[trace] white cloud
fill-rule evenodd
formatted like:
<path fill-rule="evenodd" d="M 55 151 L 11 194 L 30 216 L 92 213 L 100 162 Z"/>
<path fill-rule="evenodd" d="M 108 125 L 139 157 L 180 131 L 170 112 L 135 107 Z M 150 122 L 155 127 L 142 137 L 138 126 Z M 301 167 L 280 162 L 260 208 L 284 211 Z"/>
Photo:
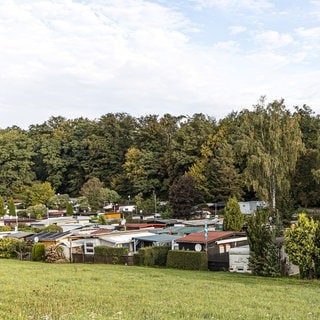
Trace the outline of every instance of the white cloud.
<path fill-rule="evenodd" d="M 45 121 L 52 115 L 60 115 L 70 118 L 83 116 L 95 119 L 108 112 L 127 112 L 133 115 L 154 114 L 190 114 L 201 112 L 221 118 L 234 109 L 254 104 L 260 95 L 267 94 L 268 98 L 288 98 L 296 104 L 294 100 L 311 105 L 320 105 L 319 95 L 317 94 L 319 73 L 311 72 L 305 64 L 315 46 L 318 29 L 298 28 L 291 33 L 275 30 L 258 33 L 244 26 L 244 21 L 235 21 L 233 26 L 229 27 L 229 36 L 222 37 L 215 43 L 200 44 L 195 42 L 190 32 L 196 25 L 189 13 L 187 19 L 178 6 L 174 9 L 149 1 L 137 0 L 92 0 L 77 2 L 68 0 L 36 1 L 5 0 L 0 3 L 0 91 L 0 127 L 15 124 L 24 126 Z M 205 5 L 232 6 L 250 8 L 271 7 L 268 1 L 241 1 L 200 1 Z M 246 51 L 239 38 L 234 42 L 230 36 L 245 32 L 247 41 L 252 41 L 252 47 Z M 299 64 L 299 71 L 291 71 L 292 63 Z M 300 49 L 289 53 L 291 47 Z M 285 48 L 289 51 L 284 53 L 278 52 Z M 253 39 L 249 38 L 252 34 L 257 37 Z M 303 101 L 303 97 L 307 97 L 309 101 Z M 204 20 L 201 26 L 207 27 Z"/>
<path fill-rule="evenodd" d="M 203 9 L 206 8 L 212 7 L 216 7 L 224 9 L 228 9 L 232 8 L 239 9 L 244 9 L 256 11 L 260 11 L 260 10 L 273 8 L 274 6 L 271 1 L 265 0 L 194 0 L 195 3 L 196 1 L 197 6 Z"/>
<path fill-rule="evenodd" d="M 295 30 L 298 35 L 304 38 L 307 38 L 311 40 L 319 40 L 320 38 L 320 27 L 309 28 L 301 27 L 302 28 L 298 28 Z"/>
<path fill-rule="evenodd" d="M 244 32 L 248 29 L 246 27 L 241 25 L 236 25 L 238 26 L 230 26 L 229 29 L 229 33 L 232 35 L 236 35 Z"/>
<path fill-rule="evenodd" d="M 271 47 L 276 48 L 284 47 L 293 43 L 294 39 L 293 38 L 290 34 L 286 33 L 281 33 L 276 31 L 270 30 L 263 32 L 259 34 L 257 34 L 256 39 L 264 45 L 267 46 Z"/>

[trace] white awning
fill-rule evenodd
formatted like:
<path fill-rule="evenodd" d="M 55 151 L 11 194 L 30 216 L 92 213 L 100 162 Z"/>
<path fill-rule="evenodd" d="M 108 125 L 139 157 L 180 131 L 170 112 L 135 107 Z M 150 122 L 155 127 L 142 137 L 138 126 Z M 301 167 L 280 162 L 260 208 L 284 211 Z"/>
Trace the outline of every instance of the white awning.
<path fill-rule="evenodd" d="M 238 238 L 231 238 L 222 240 L 216 241 L 216 244 L 220 245 L 218 244 L 232 243 L 236 242 L 245 241 L 247 240 L 247 237 L 240 237 Z"/>

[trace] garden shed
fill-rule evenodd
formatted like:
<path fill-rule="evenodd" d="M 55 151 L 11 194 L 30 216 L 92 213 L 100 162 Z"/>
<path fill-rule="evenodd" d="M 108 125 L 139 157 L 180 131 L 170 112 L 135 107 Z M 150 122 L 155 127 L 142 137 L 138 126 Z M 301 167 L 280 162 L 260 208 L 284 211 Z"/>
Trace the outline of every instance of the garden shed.
<path fill-rule="evenodd" d="M 185 250 L 206 251 L 208 259 L 208 268 L 211 270 L 228 270 L 229 266 L 229 249 L 235 247 L 246 245 L 248 244 L 247 239 L 244 232 L 222 231 L 207 231 L 207 236 L 205 232 L 195 233 L 186 236 L 182 238 L 176 240 L 180 250 Z"/>

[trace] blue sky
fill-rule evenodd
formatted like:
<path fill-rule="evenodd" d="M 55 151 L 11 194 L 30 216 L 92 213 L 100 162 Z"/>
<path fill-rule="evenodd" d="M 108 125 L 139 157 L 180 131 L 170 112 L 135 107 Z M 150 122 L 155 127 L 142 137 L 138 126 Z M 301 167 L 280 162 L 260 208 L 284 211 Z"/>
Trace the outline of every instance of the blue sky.
<path fill-rule="evenodd" d="M 0 4 L 0 116 L 0 128 L 15 125 L 26 128 L 31 124 L 42 123 L 51 117 L 60 115 L 70 119 L 81 117 L 96 119 L 109 112 L 126 112 L 134 116 L 153 114 L 191 115 L 199 112 L 221 119 L 231 112 L 253 107 L 262 95 L 266 95 L 268 101 L 284 98 L 287 107 L 309 105 L 316 113 L 320 113 L 320 68 L 319 64 L 320 40 L 320 1 L 256 0 L 93 0 L 2 0 Z"/>

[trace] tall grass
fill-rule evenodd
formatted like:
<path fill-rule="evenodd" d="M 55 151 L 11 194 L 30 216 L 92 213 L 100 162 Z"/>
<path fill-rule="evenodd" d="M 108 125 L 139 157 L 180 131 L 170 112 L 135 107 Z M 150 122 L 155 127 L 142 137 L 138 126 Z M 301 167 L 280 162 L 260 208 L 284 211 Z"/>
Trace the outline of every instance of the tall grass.
<path fill-rule="evenodd" d="M 320 319 L 320 281 L 304 281 L 294 278 L 262 278 L 246 275 L 215 272 L 184 271 L 180 270 L 123 266 L 82 264 L 51 264 L 10 260 L 0 260 L 0 319 L 8 320 L 29 319 L 35 320 L 40 319 L 75 319 L 79 320 L 102 319 L 149 319 L 304 319 Z"/>

